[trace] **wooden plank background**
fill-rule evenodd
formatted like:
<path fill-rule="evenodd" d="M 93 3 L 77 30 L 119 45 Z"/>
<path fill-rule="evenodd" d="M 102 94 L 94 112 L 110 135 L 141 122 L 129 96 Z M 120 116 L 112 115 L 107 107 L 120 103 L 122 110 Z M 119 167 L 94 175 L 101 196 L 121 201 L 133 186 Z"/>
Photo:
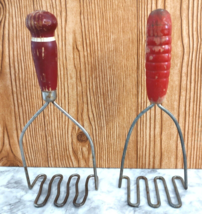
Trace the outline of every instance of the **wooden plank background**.
<path fill-rule="evenodd" d="M 0 0 L 0 145 L 0 166 L 22 166 L 18 140 L 22 128 L 43 103 L 35 72 L 30 49 L 30 34 L 25 25 L 25 18 L 28 13 L 40 9 L 47 10 L 55 14 L 58 20 L 58 27 L 56 31 L 56 39 L 58 46 L 58 95 L 57 102 L 68 112 L 83 125 L 90 134 L 95 144 L 97 167 L 120 167 L 122 153 L 127 133 L 132 122 L 138 113 L 150 104 L 146 96 L 145 61 L 146 21 L 150 12 L 157 8 L 165 8 L 170 12 L 173 24 L 172 39 L 172 65 L 167 96 L 163 105 L 172 112 L 179 122 L 184 136 L 189 168 L 202 168 L 202 103 L 202 0 L 138 0 L 119 0 L 62 0 L 58 1 L 50 0 Z M 92 167 L 91 152 L 87 139 L 79 129 L 51 104 L 36 120 L 28 130 L 24 139 L 25 152 L 28 166 L 75 167 Z M 172 120 L 156 107 L 140 119 L 132 135 L 128 149 L 125 167 L 142 168 L 183 168 L 181 147 L 176 128 Z"/>

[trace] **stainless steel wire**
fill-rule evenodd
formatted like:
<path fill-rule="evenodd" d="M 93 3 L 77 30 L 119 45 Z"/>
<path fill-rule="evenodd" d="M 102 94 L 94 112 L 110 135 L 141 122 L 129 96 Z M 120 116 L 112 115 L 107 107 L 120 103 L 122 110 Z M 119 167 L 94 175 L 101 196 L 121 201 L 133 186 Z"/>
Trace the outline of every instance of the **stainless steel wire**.
<path fill-rule="evenodd" d="M 157 181 L 157 179 L 162 180 L 166 193 L 169 205 L 174 208 L 178 208 L 182 206 L 182 204 L 178 189 L 176 185 L 175 179 L 179 179 L 180 180 L 184 188 L 184 189 L 188 189 L 187 168 L 187 163 L 185 147 L 183 138 L 181 130 L 179 125 L 177 121 L 173 115 L 166 109 L 161 105 L 159 104 L 156 105 L 171 117 L 171 118 L 174 122 L 177 128 L 180 138 L 183 155 L 184 169 L 184 181 L 182 177 L 178 176 L 173 176 L 172 178 L 172 182 L 174 186 L 175 191 L 178 202 L 178 204 L 176 204 L 172 203 L 170 196 L 165 179 L 161 176 L 154 177 L 155 191 L 156 189 L 157 204 L 155 204 L 151 203 L 149 186 L 148 181 L 146 177 L 142 176 L 137 177 L 136 181 L 137 185 L 137 203 L 131 203 L 130 196 L 130 178 L 127 176 L 123 176 L 123 172 L 124 164 L 127 148 L 130 138 L 131 135 L 135 125 L 140 117 L 152 108 L 156 104 L 151 104 L 139 114 L 138 115 L 133 122 L 129 130 L 126 140 L 122 157 L 121 166 L 120 170 L 119 183 L 118 187 L 121 188 L 122 183 L 122 179 L 127 179 L 127 199 L 128 205 L 132 206 L 133 207 L 138 207 L 140 203 L 140 193 L 139 180 L 142 179 L 145 181 L 147 196 L 148 205 L 154 208 L 158 208 L 161 204 L 161 203 Z"/>
<path fill-rule="evenodd" d="M 123 153 L 122 158 L 120 171 L 119 182 L 119 188 L 121 188 L 122 183 L 123 171 L 125 158 L 128 145 L 130 137 L 132 133 L 134 127 L 137 122 L 141 116 L 149 110 L 155 105 L 153 104 L 152 104 L 145 109 L 139 114 L 138 115 L 133 122 L 129 130 L 126 140 Z"/>
<path fill-rule="evenodd" d="M 186 152 L 185 148 L 184 141 L 181 129 L 179 125 L 179 124 L 175 118 L 172 114 L 173 113 L 171 113 L 160 104 L 157 104 L 157 106 L 161 109 L 167 114 L 169 115 L 174 122 L 178 131 L 179 136 L 180 138 L 181 146 L 183 154 L 184 171 L 184 184 L 183 184 L 185 189 L 188 189 L 188 183 L 187 168 L 187 163 Z"/>
<path fill-rule="evenodd" d="M 66 203 L 69 197 L 70 185 L 71 179 L 74 177 L 76 177 L 75 190 L 75 196 L 73 200 L 73 202 L 74 206 L 79 207 L 85 204 L 86 201 L 88 196 L 88 187 L 89 179 L 95 176 L 93 175 L 89 175 L 86 180 L 85 187 L 85 194 L 81 203 L 78 203 L 76 202 L 79 195 L 79 190 L 78 186 L 80 179 L 80 175 L 78 174 L 72 174 L 69 178 L 67 182 L 66 189 L 66 194 L 64 200 L 60 203 L 58 203 L 58 200 L 60 196 L 60 186 L 63 179 L 63 175 L 61 174 L 57 174 L 52 177 L 49 183 L 48 188 L 47 194 L 43 202 L 39 203 L 38 202 L 39 199 L 42 193 L 43 187 L 44 184 L 47 178 L 48 177 L 44 174 L 42 174 L 37 176 L 31 185 L 31 188 L 33 188 L 37 181 L 41 178 L 43 178 L 40 185 L 38 193 L 34 201 L 34 206 L 37 207 L 43 207 L 47 202 L 50 196 L 51 192 L 52 184 L 55 179 L 59 178 L 57 185 L 57 192 L 56 196 L 54 200 L 54 205 L 58 207 L 63 207 Z"/>
<path fill-rule="evenodd" d="M 96 165 L 95 152 L 93 143 L 91 138 L 87 131 L 70 115 L 63 109 L 54 101 L 53 104 L 64 114 L 76 125 L 81 129 L 88 139 L 91 147 L 92 157 L 93 163 L 93 167 L 95 179 L 95 188 L 97 191 L 98 187 L 98 181 L 97 172 Z"/>
<path fill-rule="evenodd" d="M 49 182 L 47 194 L 43 202 L 39 203 L 38 202 L 42 192 L 43 186 L 47 178 L 47 175 L 43 174 L 37 176 L 34 180 L 32 184 L 31 184 L 24 153 L 23 144 L 23 138 L 25 133 L 27 129 L 30 125 L 37 117 L 48 105 L 51 102 L 46 102 L 34 115 L 28 122 L 23 129 L 21 133 L 19 142 L 23 165 L 25 173 L 28 186 L 29 189 L 32 189 L 36 183 L 41 177 L 42 179 L 40 186 L 39 191 L 34 202 L 34 206 L 37 207 L 43 207 L 47 202 L 50 196 L 51 192 L 52 182 L 53 184 L 54 179 L 59 178 L 59 180 L 57 186 L 57 194 L 54 201 L 54 205 L 58 207 L 61 207 L 65 205 L 68 199 L 69 195 L 69 187 L 71 180 L 73 177 L 77 177 L 75 185 L 75 196 L 73 200 L 73 202 L 74 206 L 79 207 L 85 204 L 86 200 L 88 196 L 88 187 L 89 179 L 93 177 L 94 177 L 95 184 L 95 188 L 97 191 L 98 187 L 98 180 L 96 164 L 95 153 L 94 146 L 91 138 L 87 131 L 72 117 L 54 101 L 52 102 L 55 107 L 56 107 L 63 113 L 76 125 L 82 130 L 88 139 L 90 144 L 91 148 L 93 163 L 93 170 L 94 174 L 87 177 L 85 185 L 85 194 L 83 199 L 81 203 L 76 202 L 79 195 L 79 191 L 78 184 L 80 179 L 80 175 L 78 174 L 74 174 L 69 177 L 67 184 L 66 195 L 62 203 L 57 202 L 60 195 L 60 186 L 63 179 L 63 175 L 59 174 L 54 175 Z"/>

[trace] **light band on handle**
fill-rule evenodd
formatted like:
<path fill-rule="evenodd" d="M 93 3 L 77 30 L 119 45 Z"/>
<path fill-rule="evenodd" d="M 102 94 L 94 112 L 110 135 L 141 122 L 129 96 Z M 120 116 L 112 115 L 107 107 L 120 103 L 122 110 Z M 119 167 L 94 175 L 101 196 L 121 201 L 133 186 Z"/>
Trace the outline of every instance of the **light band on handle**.
<path fill-rule="evenodd" d="M 36 42 L 48 42 L 55 41 L 55 37 L 33 37 L 32 36 L 31 41 Z"/>

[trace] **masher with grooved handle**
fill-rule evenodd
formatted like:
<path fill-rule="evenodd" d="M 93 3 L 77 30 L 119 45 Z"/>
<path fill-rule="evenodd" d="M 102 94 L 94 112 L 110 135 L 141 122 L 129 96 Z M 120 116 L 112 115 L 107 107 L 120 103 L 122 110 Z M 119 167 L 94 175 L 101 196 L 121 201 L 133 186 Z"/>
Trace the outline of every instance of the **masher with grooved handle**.
<path fill-rule="evenodd" d="M 157 181 L 158 179 L 163 181 L 164 186 L 169 204 L 171 206 L 174 208 L 178 208 L 182 206 L 182 204 L 178 189 L 176 185 L 175 179 L 179 179 L 183 185 L 184 189 L 188 189 L 187 168 L 187 163 L 185 147 L 183 138 L 181 130 L 179 125 L 177 121 L 173 115 L 166 109 L 161 105 L 165 97 L 167 91 L 169 78 L 170 69 L 171 51 L 171 27 L 172 29 L 171 18 L 169 12 L 165 10 L 161 9 L 156 10 L 152 11 L 148 18 L 147 23 L 147 33 L 146 56 L 146 78 L 147 94 L 149 99 L 152 104 L 145 109 L 136 117 L 131 126 L 127 136 L 123 153 L 121 164 L 119 180 L 119 188 L 121 188 L 122 183 L 122 179 L 127 179 L 127 197 L 128 205 L 134 207 L 138 207 L 140 203 L 140 191 L 139 180 L 142 179 L 145 181 L 147 197 L 148 205 L 154 208 L 158 208 L 161 204 Z M 135 125 L 140 117 L 153 107 L 156 105 L 171 117 L 175 124 L 180 138 L 183 155 L 184 167 L 184 179 L 179 176 L 173 176 L 172 180 L 177 198 L 178 204 L 172 203 L 165 179 L 161 175 L 154 178 L 155 189 L 156 191 L 157 203 L 155 204 L 151 203 L 149 187 L 148 181 L 145 176 L 139 176 L 136 181 L 137 185 L 137 203 L 131 203 L 130 196 L 130 178 L 127 176 L 123 176 L 123 171 L 125 158 L 128 144 L 133 130 Z"/>

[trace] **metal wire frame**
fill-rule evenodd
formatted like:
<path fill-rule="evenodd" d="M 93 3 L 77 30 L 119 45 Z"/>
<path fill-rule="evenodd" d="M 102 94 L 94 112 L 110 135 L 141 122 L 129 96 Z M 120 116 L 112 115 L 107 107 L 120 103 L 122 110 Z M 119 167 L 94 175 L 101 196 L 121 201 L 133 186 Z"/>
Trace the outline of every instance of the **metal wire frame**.
<path fill-rule="evenodd" d="M 157 199 L 157 204 L 152 204 L 150 199 L 149 186 L 148 181 L 146 177 L 142 176 L 137 177 L 136 184 L 137 182 L 137 203 L 135 204 L 131 203 L 130 198 L 130 178 L 127 176 L 123 176 L 123 172 L 124 164 L 127 148 L 129 141 L 131 135 L 135 125 L 142 115 L 144 114 L 152 108 L 153 108 L 155 104 L 151 104 L 139 114 L 138 115 L 133 122 L 129 130 L 126 140 L 122 157 L 120 172 L 119 181 L 118 187 L 121 188 L 122 183 L 122 179 L 127 179 L 127 199 L 128 205 L 135 207 L 138 207 L 140 203 L 140 195 L 139 180 L 141 179 L 145 180 L 146 189 L 147 195 L 148 205 L 154 208 L 158 208 L 161 204 L 159 192 L 157 183 L 157 179 L 162 180 L 163 182 L 167 197 L 169 203 L 171 207 L 178 208 L 182 206 L 182 204 L 181 200 L 176 184 L 175 179 L 177 179 L 181 180 L 182 186 L 183 184 L 184 189 L 188 189 L 187 167 L 187 161 L 185 147 L 182 133 L 179 125 L 177 121 L 173 115 L 166 109 L 160 104 L 156 105 L 162 110 L 169 115 L 174 122 L 178 131 L 179 137 L 180 135 L 181 146 L 183 154 L 184 170 L 184 180 L 179 176 L 174 176 L 173 175 L 172 180 L 177 198 L 178 202 L 178 204 L 173 204 L 171 201 L 169 193 L 166 182 L 164 178 L 160 176 L 155 177 L 154 180 Z"/>
<path fill-rule="evenodd" d="M 79 194 L 78 185 L 80 179 L 80 175 L 76 174 L 71 175 L 68 180 L 67 185 L 67 189 L 65 198 L 63 202 L 62 203 L 58 203 L 57 201 L 60 195 L 60 185 L 62 181 L 63 177 L 61 174 L 54 175 L 51 179 L 50 183 L 49 183 L 47 195 L 43 202 L 39 204 L 38 201 L 41 195 L 43 187 L 44 182 L 45 183 L 47 176 L 44 174 L 38 175 L 35 179 L 32 184 L 31 184 L 28 171 L 24 153 L 23 146 L 23 138 L 25 133 L 27 129 L 30 125 L 44 109 L 48 106 L 50 102 L 46 102 L 34 115 L 28 122 L 23 129 L 21 133 L 19 142 L 23 165 L 25 173 L 28 186 L 29 189 L 32 189 L 35 184 L 39 178 L 43 178 L 36 198 L 34 202 L 34 206 L 37 207 L 41 207 L 45 205 L 49 197 L 50 196 L 52 183 L 54 179 L 59 177 L 60 178 L 58 182 L 57 189 L 57 194 L 54 201 L 55 206 L 60 207 L 64 206 L 68 199 L 69 193 L 69 186 L 70 182 L 73 177 L 77 177 L 75 188 L 76 191 L 73 203 L 76 207 L 79 207 L 83 205 L 86 201 L 88 194 L 88 183 L 90 178 L 94 176 L 95 185 L 95 189 L 98 190 L 98 180 L 96 164 L 95 153 L 94 146 L 91 138 L 87 131 L 70 115 L 61 107 L 54 101 L 53 100 L 53 105 L 61 111 L 66 116 L 76 125 L 81 129 L 88 139 L 91 147 L 92 156 L 93 164 L 93 170 L 94 174 L 87 177 L 85 187 L 85 194 L 82 202 L 81 203 L 77 203 L 76 201 L 78 197 Z"/>

